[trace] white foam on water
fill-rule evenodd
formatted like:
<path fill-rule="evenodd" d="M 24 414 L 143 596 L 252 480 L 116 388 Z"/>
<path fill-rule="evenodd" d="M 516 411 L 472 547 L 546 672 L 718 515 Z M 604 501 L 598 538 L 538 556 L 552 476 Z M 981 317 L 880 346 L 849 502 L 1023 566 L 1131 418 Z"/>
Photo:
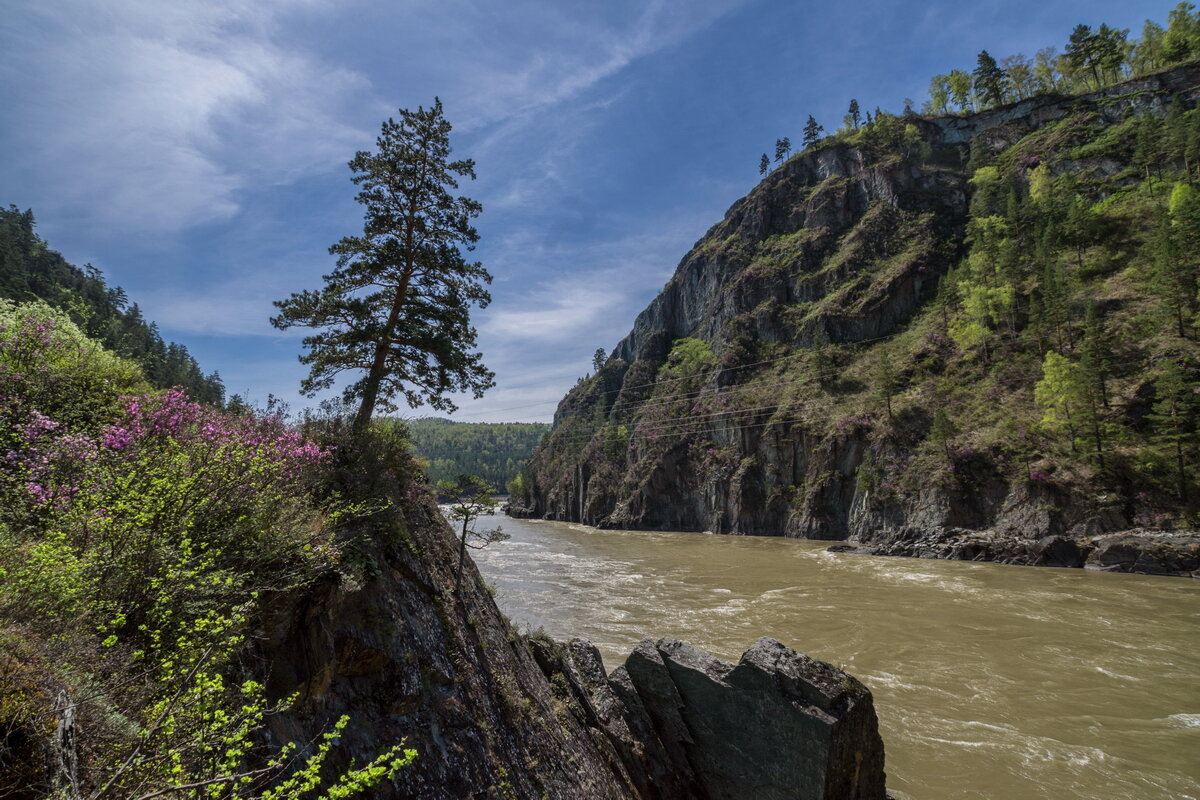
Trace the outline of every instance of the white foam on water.
<path fill-rule="evenodd" d="M 1126 675 L 1109 670 L 1106 669 L 1100 666 L 1095 666 L 1094 669 L 1104 675 L 1113 678 L 1132 681 L 1141 681 L 1142 678 Z"/>
<path fill-rule="evenodd" d="M 1169 715 L 1166 719 L 1171 727 L 1194 728 L 1200 728 L 1200 713 L 1179 713 Z"/>

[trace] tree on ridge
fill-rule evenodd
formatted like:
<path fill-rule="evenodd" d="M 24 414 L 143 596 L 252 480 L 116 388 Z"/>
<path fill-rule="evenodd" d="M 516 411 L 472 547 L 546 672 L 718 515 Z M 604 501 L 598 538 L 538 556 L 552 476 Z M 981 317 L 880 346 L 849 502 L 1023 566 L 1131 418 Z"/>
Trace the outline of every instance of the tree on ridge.
<path fill-rule="evenodd" d="M 270 320 L 276 328 L 311 327 L 320 331 L 303 339 L 308 352 L 299 358 L 311 368 L 300 389 L 309 396 L 332 386 L 339 375 L 350 370 L 363 375 L 344 389 L 346 400 L 359 402 L 353 425 L 359 431 L 368 424 L 376 408 L 394 409 L 391 399 L 400 394 L 413 408 L 425 403 L 438 410 L 453 411 L 456 407 L 447 394 L 468 391 L 478 397 L 494 384 L 494 374 L 483 365 L 469 315 L 471 305 L 486 307 L 491 298 L 485 287 L 492 278 L 479 262 L 466 261 L 459 247 L 471 251 L 479 236 L 470 221 L 482 211 L 480 202 L 451 194 L 460 177 L 476 178 L 472 159 L 450 161 L 449 122 L 444 118 L 440 98 L 431 108 L 401 109 L 399 121 L 389 118 L 382 126 L 375 153 L 360 150 L 349 163 L 353 182 L 361 188 L 356 200 L 365 207 L 363 234 L 345 237 L 329 249 L 339 260 L 320 290 L 297 293 L 275 304 L 281 312 Z"/>

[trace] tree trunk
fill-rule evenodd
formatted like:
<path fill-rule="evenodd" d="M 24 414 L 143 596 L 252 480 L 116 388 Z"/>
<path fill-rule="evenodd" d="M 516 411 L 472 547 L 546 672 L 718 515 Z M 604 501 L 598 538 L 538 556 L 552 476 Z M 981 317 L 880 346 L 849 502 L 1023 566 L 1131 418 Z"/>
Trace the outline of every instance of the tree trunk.
<path fill-rule="evenodd" d="M 461 535 L 459 557 L 455 576 L 454 591 L 457 598 L 461 601 L 461 578 L 465 559 L 466 545 L 468 529 L 469 517 L 464 517 Z"/>
<path fill-rule="evenodd" d="M 1187 501 L 1187 488 L 1185 466 L 1181 436 L 1180 438 L 1177 433 L 1176 444 L 1176 452 L 1178 491 L 1178 497 L 1180 501 Z"/>
<path fill-rule="evenodd" d="M 361 432 L 369 425 L 378 399 L 378 394 L 386 369 L 386 361 L 387 351 L 393 342 L 392 335 L 400 315 L 411 277 L 411 269 L 406 269 L 396 292 L 382 339 L 376 344 L 373 362 L 364 383 L 362 399 L 354 420 L 352 428 L 355 432 Z"/>

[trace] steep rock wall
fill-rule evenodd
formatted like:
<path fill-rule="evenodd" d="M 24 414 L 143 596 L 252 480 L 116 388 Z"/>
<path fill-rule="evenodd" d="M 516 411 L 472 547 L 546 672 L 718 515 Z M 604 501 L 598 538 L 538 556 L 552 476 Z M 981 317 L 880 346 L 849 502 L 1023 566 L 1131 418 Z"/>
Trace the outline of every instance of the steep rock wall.
<path fill-rule="evenodd" d="M 1116 126 L 1132 114 L 1165 115 L 1172 104 L 1194 108 L 1200 95 L 1200 66 L 1194 64 L 1140 78 L 1083 97 L 1042 97 L 966 117 L 904 120 L 887 141 L 825 142 L 788 160 L 733 206 L 683 258 L 671 280 L 643 312 L 596 377 L 572 390 L 556 410 L 555 429 L 531 462 L 529 489 L 512 503 L 511 514 L 582 522 L 603 527 L 688 530 L 846 540 L 880 551 L 1051 564 L 1031 545 L 1047 537 L 1068 537 L 1086 559 L 1096 536 L 1133 527 L 1129 503 L 1089 481 L 1030 468 L 1040 479 L 1015 481 L 995 453 L 965 453 L 948 474 L 913 481 L 901 488 L 871 478 L 875 465 L 905 465 L 913 438 L 926 437 L 935 408 L 908 410 L 890 440 L 869 436 L 861 419 L 811 421 L 800 415 L 781 419 L 759 365 L 745 354 L 765 343 L 804 351 L 825 342 L 863 347 L 895 333 L 932 304 L 939 280 L 966 253 L 972 163 L 1002 152 L 1031 135 L 1079 118 Z M 670 409 L 664 381 L 676 397 L 697 397 L 754 381 L 761 387 L 758 401 L 741 399 L 737 415 L 696 407 L 665 423 L 648 418 L 655 407 Z M 718 368 L 696 382 L 670 372 L 671 344 L 686 336 L 709 344 Z M 1052 169 L 1116 176 L 1130 165 L 1108 156 L 1058 163 Z M 965 545 L 971 531 L 1023 543 L 1020 547 Z M 928 346 L 930 360 L 944 359 L 936 342 Z M 1190 573 L 1187 558 L 1166 572 Z"/>

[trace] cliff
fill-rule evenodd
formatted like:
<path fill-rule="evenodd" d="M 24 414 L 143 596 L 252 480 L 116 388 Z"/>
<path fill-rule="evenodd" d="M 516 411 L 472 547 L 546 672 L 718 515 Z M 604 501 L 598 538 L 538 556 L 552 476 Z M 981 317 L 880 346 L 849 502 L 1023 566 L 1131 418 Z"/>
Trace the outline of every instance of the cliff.
<path fill-rule="evenodd" d="M 1162 267 L 1157 242 L 1197 224 L 1173 199 L 1168 223 L 1154 215 L 1192 179 L 1200 67 L 1193 63 L 1075 97 L 1040 97 L 970 116 L 934 118 L 882 116 L 871 125 L 827 138 L 788 160 L 743 198 L 694 246 L 600 371 L 573 389 L 558 406 L 553 431 L 532 459 L 510 513 L 622 528 L 694 530 L 845 540 L 877 552 L 1098 566 L 1187 574 L 1200 568 L 1200 547 L 1186 529 L 1195 512 L 1194 421 L 1177 426 L 1174 453 L 1161 420 L 1167 363 L 1193 387 L 1200 362 L 1188 316 L 1195 311 L 1194 285 L 1176 302 L 1161 287 L 1194 266 Z M 1140 555 L 1102 558 L 1108 533 L 1172 527 L 1179 535 L 1170 541 L 1131 533 Z M 1049 386 L 1051 353 L 1070 366 L 1074 389 Z M 1165 548 L 1176 554 L 1156 560 L 1144 553 Z"/>
<path fill-rule="evenodd" d="M 344 472 L 348 490 L 370 480 L 372 495 L 392 497 L 393 509 L 365 528 L 359 558 L 362 582 L 332 578 L 317 589 L 275 599 L 261 623 L 260 652 L 273 696 L 294 698 L 292 709 L 274 716 L 269 726 L 276 743 L 312 741 L 344 713 L 354 720 L 340 737 L 334 766 L 363 763 L 400 738 L 420 755 L 370 796 L 378 798 L 523 798 L 647 800 L 800 797 L 816 800 L 884 800 L 884 754 L 870 692 L 856 678 L 763 638 L 734 667 L 678 641 L 643 642 L 624 664 L 607 676 L 595 647 L 579 639 L 567 645 L 519 634 L 498 609 L 473 563 L 466 564 L 461 596 L 454 596 L 455 537 L 430 499 L 391 469 Z"/>

